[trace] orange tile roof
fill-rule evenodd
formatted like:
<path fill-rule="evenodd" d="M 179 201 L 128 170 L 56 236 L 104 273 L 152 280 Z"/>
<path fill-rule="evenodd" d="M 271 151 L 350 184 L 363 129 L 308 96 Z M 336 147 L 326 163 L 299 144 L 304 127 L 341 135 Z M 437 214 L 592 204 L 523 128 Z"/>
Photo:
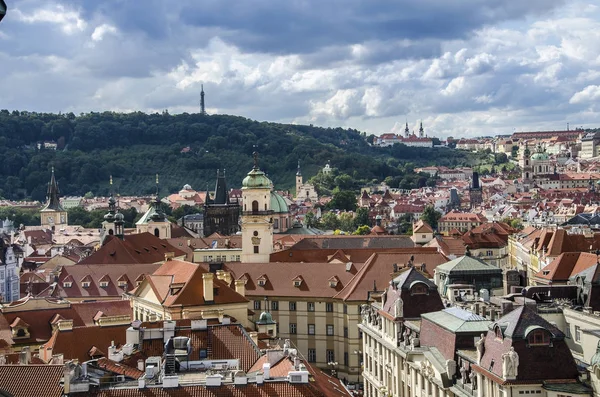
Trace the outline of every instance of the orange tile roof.
<path fill-rule="evenodd" d="M 139 264 L 143 263 L 150 264 L 164 261 L 166 253 L 174 253 L 176 257 L 185 256 L 185 252 L 171 245 L 166 241 L 146 232 L 147 233 L 132 234 L 128 235 L 122 240 L 115 236 L 107 236 L 103 244 L 100 249 L 78 263 L 87 265 L 100 264 Z"/>
<path fill-rule="evenodd" d="M 537 273 L 536 273 L 534 278 L 555 282 L 565 282 L 572 276 L 595 265 L 598 261 L 596 254 L 581 252 L 567 252 L 561 254 L 545 267 Z"/>
<path fill-rule="evenodd" d="M 58 397 L 62 396 L 63 389 L 60 383 L 63 373 L 63 365 L 4 365 L 0 367 L 0 390 L 8 392 L 12 397 L 31 397 L 35 396 L 54 397 Z"/>

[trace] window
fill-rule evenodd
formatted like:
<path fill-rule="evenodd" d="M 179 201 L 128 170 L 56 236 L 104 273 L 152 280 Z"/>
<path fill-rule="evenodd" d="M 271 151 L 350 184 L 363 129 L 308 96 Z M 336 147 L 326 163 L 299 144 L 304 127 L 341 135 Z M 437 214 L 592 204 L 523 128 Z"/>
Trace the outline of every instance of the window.
<path fill-rule="evenodd" d="M 289 302 L 289 311 L 296 311 L 296 302 Z"/>
<path fill-rule="evenodd" d="M 546 346 L 550 344 L 550 335 L 547 331 L 540 329 L 536 329 L 529 333 L 528 337 L 528 341 L 529 345 Z"/>
<path fill-rule="evenodd" d="M 363 338 L 363 334 L 361 330 L 358 330 L 359 339 L 362 339 Z"/>
<path fill-rule="evenodd" d="M 565 325 L 565 336 L 568 338 L 572 338 L 570 327 L 570 325 L 571 324 L 567 323 Z"/>
<path fill-rule="evenodd" d="M 254 200 L 252 203 L 252 212 L 258 212 L 259 208 L 259 204 L 258 201 Z"/>
<path fill-rule="evenodd" d="M 89 288 L 90 284 L 90 282 L 82 282 L 82 287 L 85 288 Z"/>
<path fill-rule="evenodd" d="M 344 327 L 344 338 L 348 338 L 348 327 Z"/>
<path fill-rule="evenodd" d="M 410 291 L 411 291 L 411 295 L 418 295 L 427 294 L 427 286 L 423 283 L 419 282 L 419 283 L 413 286 Z"/>
<path fill-rule="evenodd" d="M 278 311 L 279 309 L 279 302 L 277 301 L 272 301 L 271 304 L 271 310 L 274 311 Z"/>
<path fill-rule="evenodd" d="M 334 334 L 334 326 L 332 325 L 327 325 L 326 328 L 326 335 L 329 336 L 333 336 Z"/>
<path fill-rule="evenodd" d="M 327 302 L 326 305 L 326 312 L 333 312 L 333 303 L 329 302 Z"/>
<path fill-rule="evenodd" d="M 259 246 L 254 246 L 254 253 L 257 254 L 259 253 Z"/>
<path fill-rule="evenodd" d="M 343 314 L 347 314 L 348 310 L 348 308 L 346 304 L 344 304 L 343 307 Z"/>
<path fill-rule="evenodd" d="M 289 333 L 292 334 L 297 334 L 297 327 L 296 323 L 290 323 L 289 326 Z"/>
<path fill-rule="evenodd" d="M 503 339 L 503 336 L 502 331 L 500 327 L 496 327 L 495 332 L 495 337 L 499 339 Z"/>
<path fill-rule="evenodd" d="M 311 362 L 316 362 L 316 350 L 314 349 L 308 349 L 308 361 Z"/>
<path fill-rule="evenodd" d="M 333 362 L 335 361 L 335 357 L 334 352 L 333 350 L 326 350 L 327 363 L 328 362 Z"/>
<path fill-rule="evenodd" d="M 316 311 L 315 310 L 315 306 L 314 302 L 308 302 L 307 305 L 307 311 L 312 312 Z"/>
<path fill-rule="evenodd" d="M 344 363 L 343 365 L 347 367 L 349 365 L 349 361 L 348 352 L 344 352 L 343 359 L 343 363 Z"/>
<path fill-rule="evenodd" d="M 261 308 L 261 301 L 260 301 L 256 300 L 258 301 L 254 301 L 254 309 L 256 310 L 260 310 Z"/>
<path fill-rule="evenodd" d="M 72 286 L 72 282 L 66 281 L 68 282 L 64 282 L 63 285 L 64 288 L 70 288 Z"/>
<path fill-rule="evenodd" d="M 486 252 L 486 256 L 493 256 L 493 251 L 489 250 L 487 251 Z"/>
<path fill-rule="evenodd" d="M 422 235 L 422 238 L 425 239 L 426 237 L 426 235 Z"/>
<path fill-rule="evenodd" d="M 579 326 L 575 326 L 575 338 L 576 342 L 580 342 L 581 340 L 581 328 Z"/>
<path fill-rule="evenodd" d="M 199 358 L 202 359 L 206 359 L 207 357 L 207 349 L 200 349 L 199 352 Z"/>
<path fill-rule="evenodd" d="M 313 324 L 308 324 L 308 334 L 311 335 L 315 335 L 315 325 Z"/>
<path fill-rule="evenodd" d="M 100 282 L 100 287 L 103 288 L 107 288 L 108 286 L 108 282 L 104 281 Z"/>

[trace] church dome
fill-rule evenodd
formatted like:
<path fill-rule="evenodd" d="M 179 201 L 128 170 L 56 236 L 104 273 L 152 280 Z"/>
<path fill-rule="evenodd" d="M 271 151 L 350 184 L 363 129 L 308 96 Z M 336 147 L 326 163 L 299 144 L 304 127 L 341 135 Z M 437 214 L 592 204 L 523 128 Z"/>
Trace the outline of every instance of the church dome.
<path fill-rule="evenodd" d="M 280 195 L 276 193 L 272 192 L 271 193 L 271 203 L 270 201 L 271 210 L 275 213 L 287 213 L 290 211 L 289 210 L 284 198 Z"/>
<path fill-rule="evenodd" d="M 118 212 L 114 217 L 115 221 L 122 222 L 124 221 L 124 215 L 122 213 Z"/>
<path fill-rule="evenodd" d="M 270 313 L 265 311 L 266 312 L 262 312 L 257 323 L 258 324 L 273 324 L 274 322 Z"/>
<path fill-rule="evenodd" d="M 187 184 L 186 183 L 183 187 L 183 190 L 192 190 L 192 189 L 191 185 Z"/>
<path fill-rule="evenodd" d="M 252 169 L 244 179 L 242 183 L 242 189 L 270 189 L 272 185 L 271 180 L 266 176 L 264 172 L 256 168 Z"/>
<path fill-rule="evenodd" d="M 544 152 L 536 152 L 538 153 L 534 153 L 531 157 L 532 160 L 548 160 L 549 158 L 548 154 Z"/>
<path fill-rule="evenodd" d="M 104 215 L 104 220 L 110 223 L 114 222 L 115 216 L 111 213 L 110 212 Z"/>

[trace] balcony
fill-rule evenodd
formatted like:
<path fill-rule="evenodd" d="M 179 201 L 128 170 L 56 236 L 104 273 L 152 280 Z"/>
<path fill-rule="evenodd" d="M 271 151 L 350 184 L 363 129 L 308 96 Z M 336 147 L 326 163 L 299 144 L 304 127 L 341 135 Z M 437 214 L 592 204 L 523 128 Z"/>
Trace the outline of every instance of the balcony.
<path fill-rule="evenodd" d="M 267 210 L 265 211 L 244 211 L 243 210 L 242 215 L 247 216 L 269 216 L 273 214 L 275 212 L 272 210 Z"/>

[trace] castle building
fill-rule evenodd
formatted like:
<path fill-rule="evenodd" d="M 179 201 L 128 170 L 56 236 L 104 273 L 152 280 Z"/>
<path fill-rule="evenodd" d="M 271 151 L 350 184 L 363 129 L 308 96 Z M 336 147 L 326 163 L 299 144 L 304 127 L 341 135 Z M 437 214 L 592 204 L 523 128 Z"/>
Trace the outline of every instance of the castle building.
<path fill-rule="evenodd" d="M 243 208 L 241 220 L 242 232 L 242 250 L 241 261 L 244 263 L 268 263 L 273 249 L 273 229 L 271 201 L 272 182 L 258 166 L 258 154 L 254 152 L 254 166 L 244 179 L 242 183 L 242 194 Z"/>
<path fill-rule="evenodd" d="M 221 171 L 217 169 L 217 179 L 214 197 L 212 200 L 207 192 L 204 208 L 204 218 L 203 223 L 204 236 L 209 236 L 215 233 L 223 235 L 235 235 L 239 230 L 239 216 L 240 208 L 238 203 L 231 203 L 226 185 L 225 176 L 225 170 Z"/>
<path fill-rule="evenodd" d="M 296 201 L 305 201 L 318 202 L 318 195 L 313 184 L 305 183 L 304 184 L 300 166 L 300 162 L 298 162 L 298 166 L 296 176 Z M 329 163 L 328 163 L 326 167 L 329 167 Z M 330 173 L 330 167 L 328 171 Z"/>
<path fill-rule="evenodd" d="M 41 226 L 49 227 L 53 229 L 57 226 L 66 225 L 68 224 L 68 215 L 66 210 L 62 206 L 59 199 L 59 189 L 55 176 L 53 167 L 52 169 L 51 179 L 48 185 L 47 194 L 47 202 L 40 212 L 41 222 Z"/>

